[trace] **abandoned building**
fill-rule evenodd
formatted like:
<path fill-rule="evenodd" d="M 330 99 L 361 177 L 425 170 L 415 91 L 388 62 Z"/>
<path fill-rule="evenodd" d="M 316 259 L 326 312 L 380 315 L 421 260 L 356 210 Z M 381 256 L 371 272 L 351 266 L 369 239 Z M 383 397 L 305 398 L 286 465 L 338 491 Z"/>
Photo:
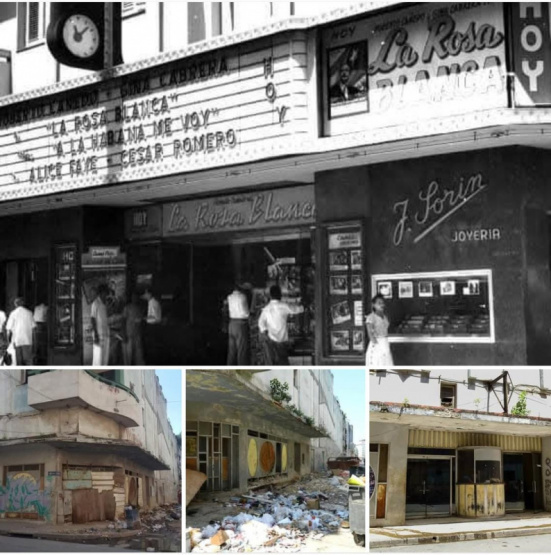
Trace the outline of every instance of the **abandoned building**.
<path fill-rule="evenodd" d="M 502 517 L 507 513 L 534 512 L 551 509 L 551 372 L 535 369 L 513 369 L 505 371 L 493 369 L 436 370 L 370 370 L 370 527 L 403 525 L 407 519 L 456 516 L 489 519 Z"/>
<path fill-rule="evenodd" d="M 279 370 L 186 370 L 186 468 L 204 473 L 208 478 L 201 488 L 207 491 L 243 489 L 259 483 L 285 481 L 291 477 L 327 469 L 327 458 L 347 454 L 353 454 L 352 429 L 333 392 L 333 373 L 329 370 L 317 369 Z"/>
<path fill-rule="evenodd" d="M 176 438 L 167 419 L 166 401 L 154 370 L 0 370 L 0 518 L 11 518 L 44 520 L 53 524 L 76 523 L 124 518 L 126 506 L 152 508 L 160 504 L 177 501 L 179 479 Z"/>

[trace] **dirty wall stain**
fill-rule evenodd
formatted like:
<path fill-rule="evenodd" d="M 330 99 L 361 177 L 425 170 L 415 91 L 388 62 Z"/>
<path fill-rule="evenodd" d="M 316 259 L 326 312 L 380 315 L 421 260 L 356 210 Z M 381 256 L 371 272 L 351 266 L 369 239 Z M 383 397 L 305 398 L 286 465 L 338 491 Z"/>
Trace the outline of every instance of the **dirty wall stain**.
<path fill-rule="evenodd" d="M 40 479 L 32 474 L 27 472 L 19 472 L 15 473 L 8 473 L 5 487 L 0 485 L 0 513 L 8 513 L 12 512 L 21 513 L 35 513 L 39 519 L 49 520 L 51 507 L 51 498 L 49 489 L 40 490 Z"/>

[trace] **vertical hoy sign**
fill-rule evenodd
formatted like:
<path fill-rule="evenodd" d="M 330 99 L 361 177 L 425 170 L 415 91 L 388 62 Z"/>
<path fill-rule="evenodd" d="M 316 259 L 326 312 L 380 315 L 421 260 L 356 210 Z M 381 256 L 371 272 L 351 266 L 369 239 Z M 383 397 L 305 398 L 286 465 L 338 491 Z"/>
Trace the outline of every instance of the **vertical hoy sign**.
<path fill-rule="evenodd" d="M 546 104 L 551 104 L 551 44 L 549 4 L 540 2 L 516 2 L 510 4 L 513 53 L 513 62 L 515 78 L 515 105 L 520 106 L 528 106 Z"/>

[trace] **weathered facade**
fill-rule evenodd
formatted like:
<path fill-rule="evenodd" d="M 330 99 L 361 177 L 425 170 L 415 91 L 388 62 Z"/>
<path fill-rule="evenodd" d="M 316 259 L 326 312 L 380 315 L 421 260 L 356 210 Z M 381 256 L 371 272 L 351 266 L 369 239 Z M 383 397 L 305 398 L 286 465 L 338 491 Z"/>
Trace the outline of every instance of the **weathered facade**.
<path fill-rule="evenodd" d="M 260 370 L 256 371 L 236 370 L 187 370 L 186 375 L 186 468 L 204 472 L 208 478 L 202 489 L 211 490 L 244 489 L 260 481 L 272 482 L 326 469 L 328 458 L 351 453 L 354 446 L 348 444 L 345 432 L 349 425 L 333 392 L 333 376 L 329 370 Z M 289 385 L 290 404 L 302 413 L 299 417 L 291 412 L 286 403 L 277 402 L 271 397 L 270 382 L 273 378 Z"/>
<path fill-rule="evenodd" d="M 370 526 L 402 525 L 408 519 L 455 515 L 476 518 L 502 517 L 507 512 L 551 510 L 551 406 L 548 400 L 551 384 L 551 374 L 545 370 L 525 369 L 508 371 L 478 369 L 474 370 L 370 370 Z"/>
<path fill-rule="evenodd" d="M 154 370 L 114 370 L 110 371 L 62 370 L 31 371 L 19 370 L 1 370 L 0 377 L 0 518 L 37 519 L 59 524 L 66 522 L 78 523 L 124 517 L 124 507 L 128 505 L 141 508 L 151 508 L 163 503 L 177 502 L 179 483 L 177 442 L 167 418 L 166 402 Z"/>

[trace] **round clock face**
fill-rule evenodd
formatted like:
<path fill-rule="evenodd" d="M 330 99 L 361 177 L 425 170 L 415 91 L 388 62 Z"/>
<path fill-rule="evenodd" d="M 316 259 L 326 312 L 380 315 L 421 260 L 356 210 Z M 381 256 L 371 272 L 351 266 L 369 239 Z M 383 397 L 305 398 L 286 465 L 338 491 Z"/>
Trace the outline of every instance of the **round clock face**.
<path fill-rule="evenodd" d="M 63 39 L 69 51 L 74 55 L 81 58 L 90 58 L 96 53 L 99 47 L 100 41 L 99 33 L 96 25 L 88 16 L 76 14 L 69 17 L 66 21 L 63 27 Z"/>

